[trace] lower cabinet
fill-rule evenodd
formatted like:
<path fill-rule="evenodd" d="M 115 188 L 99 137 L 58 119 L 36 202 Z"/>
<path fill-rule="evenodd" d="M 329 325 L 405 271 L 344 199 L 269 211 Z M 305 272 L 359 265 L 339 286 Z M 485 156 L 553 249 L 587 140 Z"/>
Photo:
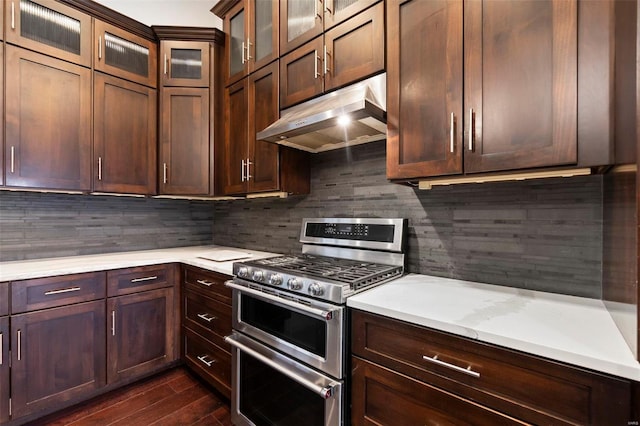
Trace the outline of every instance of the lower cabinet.
<path fill-rule="evenodd" d="M 9 338 L 10 334 L 9 325 L 9 316 L 0 317 L 0 424 L 9 420 L 10 375 L 9 346 Z"/>
<path fill-rule="evenodd" d="M 631 381 L 594 372 L 389 318 L 354 310 L 352 314 L 352 425 L 443 424 L 564 424 L 597 425 L 627 424 L 631 417 Z"/>
<path fill-rule="evenodd" d="M 70 400 L 77 399 L 106 385 L 105 336 L 105 311 L 104 299 L 89 302 L 15 315 L 11 317 L 11 386 L 12 418 L 18 418 L 45 409 Z"/>
<path fill-rule="evenodd" d="M 183 267 L 182 315 L 182 342 L 183 358 L 186 364 L 190 369 L 217 389 L 220 393 L 229 398 L 231 394 L 231 348 L 224 340 L 225 336 L 231 333 L 232 323 L 231 291 L 224 286 L 224 282 L 232 277 L 197 268 L 187 266 Z"/>

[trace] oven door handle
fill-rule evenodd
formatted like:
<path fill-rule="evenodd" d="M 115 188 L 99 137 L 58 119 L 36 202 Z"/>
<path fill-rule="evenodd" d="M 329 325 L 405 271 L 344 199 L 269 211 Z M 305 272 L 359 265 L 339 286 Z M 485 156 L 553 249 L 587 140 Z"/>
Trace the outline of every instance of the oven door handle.
<path fill-rule="evenodd" d="M 252 349 L 236 340 L 231 336 L 227 336 L 223 339 L 231 345 L 257 359 L 261 362 L 276 370 L 286 376 L 298 383 L 304 386 L 324 399 L 329 399 L 333 393 L 333 386 L 331 385 L 323 387 L 305 378 L 300 376 L 294 372 L 289 370 L 278 363 Z"/>
<path fill-rule="evenodd" d="M 333 316 L 334 310 L 324 310 L 311 307 L 284 299 L 256 290 L 240 285 L 236 284 L 231 281 L 228 281 L 224 283 L 228 287 L 264 300 L 268 300 L 277 304 L 292 308 L 300 312 L 314 316 L 324 321 L 332 320 Z"/>

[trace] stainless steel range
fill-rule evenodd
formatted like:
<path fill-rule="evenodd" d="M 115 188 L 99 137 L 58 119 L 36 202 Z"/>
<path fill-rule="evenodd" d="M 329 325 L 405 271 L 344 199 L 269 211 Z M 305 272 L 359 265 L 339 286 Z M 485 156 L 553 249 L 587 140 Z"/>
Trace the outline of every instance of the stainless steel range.
<path fill-rule="evenodd" d="M 344 421 L 346 392 L 348 335 L 345 303 L 349 296 L 399 277 L 404 273 L 404 244 L 406 223 L 405 219 L 369 219 L 335 218 L 331 219 L 304 219 L 300 236 L 303 245 L 302 254 L 280 256 L 259 260 L 234 263 L 234 279 L 225 284 L 233 290 L 233 333 L 225 339 L 233 346 L 233 373 L 232 420 L 238 425 L 340 425 Z"/>

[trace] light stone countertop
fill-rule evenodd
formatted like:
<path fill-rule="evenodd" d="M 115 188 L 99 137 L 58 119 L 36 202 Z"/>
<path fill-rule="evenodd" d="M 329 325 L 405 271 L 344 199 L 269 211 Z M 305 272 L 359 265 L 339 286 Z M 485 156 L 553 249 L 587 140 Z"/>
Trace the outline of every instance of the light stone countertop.
<path fill-rule="evenodd" d="M 350 297 L 346 303 L 350 307 L 505 347 L 629 379 L 640 380 L 640 365 L 601 300 L 457 280 L 423 275 L 409 274 L 399 279 Z"/>

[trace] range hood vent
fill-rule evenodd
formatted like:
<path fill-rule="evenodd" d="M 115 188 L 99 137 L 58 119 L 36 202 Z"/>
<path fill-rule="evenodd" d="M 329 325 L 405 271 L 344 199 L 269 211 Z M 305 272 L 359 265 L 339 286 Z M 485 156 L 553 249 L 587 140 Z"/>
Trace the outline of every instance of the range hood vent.
<path fill-rule="evenodd" d="M 257 139 L 275 143 L 314 153 L 380 140 L 386 138 L 386 75 L 384 73 L 295 106 L 281 112 L 281 118 L 265 129 L 257 133 Z"/>

